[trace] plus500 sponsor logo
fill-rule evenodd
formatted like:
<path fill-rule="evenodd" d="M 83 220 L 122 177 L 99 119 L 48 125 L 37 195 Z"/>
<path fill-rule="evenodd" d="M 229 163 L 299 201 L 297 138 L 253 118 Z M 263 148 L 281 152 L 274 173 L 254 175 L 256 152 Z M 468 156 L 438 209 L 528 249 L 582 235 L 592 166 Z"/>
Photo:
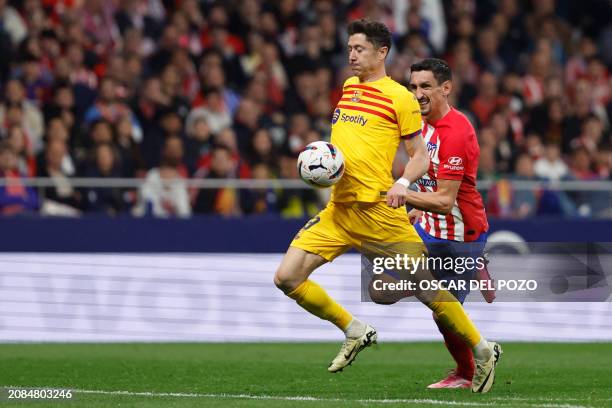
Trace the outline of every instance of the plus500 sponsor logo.
<path fill-rule="evenodd" d="M 333 114 L 332 121 L 332 125 L 336 124 L 338 121 L 345 122 L 353 123 L 357 124 L 361 126 L 365 126 L 368 121 L 363 115 L 351 115 L 344 113 L 342 113 L 340 109 L 336 108 Z"/>

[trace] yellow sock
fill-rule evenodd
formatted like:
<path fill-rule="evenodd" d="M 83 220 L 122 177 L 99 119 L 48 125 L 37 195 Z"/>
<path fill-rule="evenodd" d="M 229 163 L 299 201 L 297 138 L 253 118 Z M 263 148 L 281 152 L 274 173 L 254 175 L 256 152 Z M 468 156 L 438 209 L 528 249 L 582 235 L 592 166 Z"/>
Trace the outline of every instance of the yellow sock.
<path fill-rule="evenodd" d="M 315 282 L 311 280 L 307 280 L 286 295 L 295 300 L 303 308 L 312 314 L 324 320 L 329 321 L 342 330 L 346 329 L 353 318 L 351 314 L 327 294 L 325 290 Z"/>
<path fill-rule="evenodd" d="M 470 348 L 474 347 L 481 341 L 481 335 L 476 327 L 466 313 L 462 306 L 450 292 L 446 291 L 439 291 L 434 300 L 426 306 L 436 313 L 438 320 L 466 341 Z"/>

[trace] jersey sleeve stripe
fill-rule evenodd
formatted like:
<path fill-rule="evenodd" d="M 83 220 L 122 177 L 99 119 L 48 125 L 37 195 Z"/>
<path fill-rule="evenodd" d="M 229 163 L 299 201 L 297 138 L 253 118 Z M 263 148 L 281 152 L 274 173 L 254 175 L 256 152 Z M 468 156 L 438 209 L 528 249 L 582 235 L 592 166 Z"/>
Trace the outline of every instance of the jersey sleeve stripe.
<path fill-rule="evenodd" d="M 354 110 L 369 113 L 375 115 L 387 120 L 392 123 L 397 125 L 397 121 L 395 120 L 383 113 L 375 110 L 359 106 L 353 106 L 342 104 L 338 104 L 337 107 L 350 110 Z"/>
<path fill-rule="evenodd" d="M 363 92 L 362 95 L 370 98 L 380 100 L 386 102 L 390 104 L 394 104 L 393 103 L 392 99 L 383 96 L 377 95 L 367 92 Z M 353 93 L 354 92 L 344 90 L 346 91 L 343 91 L 343 95 L 346 94 L 352 95 Z"/>
<path fill-rule="evenodd" d="M 440 221 L 439 217 L 434 214 L 432 214 L 433 216 L 433 224 L 434 236 L 441 239 L 447 237 L 443 237 L 441 233 L 440 222 Z"/>
<path fill-rule="evenodd" d="M 421 134 L 421 129 L 418 130 L 412 133 L 405 135 L 403 135 L 399 138 L 406 140 L 412 139 L 412 138 Z"/>
<path fill-rule="evenodd" d="M 352 103 L 363 104 L 377 107 L 385 110 L 396 116 L 396 113 L 394 109 L 388 106 L 374 102 L 369 101 L 365 100 L 362 99 L 356 102 L 352 101 L 352 99 L 350 98 L 341 98 L 340 101 L 350 102 Z"/>
<path fill-rule="evenodd" d="M 455 225 L 454 218 L 452 214 L 446 214 L 445 217 L 446 221 L 448 238 L 447 239 L 451 240 L 455 240 Z"/>

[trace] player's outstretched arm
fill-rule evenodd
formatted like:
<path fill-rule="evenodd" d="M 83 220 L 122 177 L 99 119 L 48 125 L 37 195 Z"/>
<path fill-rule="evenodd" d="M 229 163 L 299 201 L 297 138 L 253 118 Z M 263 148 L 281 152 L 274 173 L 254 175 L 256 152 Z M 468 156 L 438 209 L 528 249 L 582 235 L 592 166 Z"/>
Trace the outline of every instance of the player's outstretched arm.
<path fill-rule="evenodd" d="M 405 168 L 402 177 L 396 181 L 387 193 L 387 205 L 396 208 L 405 205 L 407 196 L 408 186 L 423 176 L 427 171 L 429 167 L 429 157 L 422 137 L 418 135 L 405 141 L 405 147 L 410 157 L 410 159 Z"/>
<path fill-rule="evenodd" d="M 416 209 L 432 212 L 445 215 L 451 212 L 458 193 L 461 182 L 461 180 L 438 179 L 437 184 L 437 191 L 433 192 L 423 192 L 407 191 L 406 203 Z"/>

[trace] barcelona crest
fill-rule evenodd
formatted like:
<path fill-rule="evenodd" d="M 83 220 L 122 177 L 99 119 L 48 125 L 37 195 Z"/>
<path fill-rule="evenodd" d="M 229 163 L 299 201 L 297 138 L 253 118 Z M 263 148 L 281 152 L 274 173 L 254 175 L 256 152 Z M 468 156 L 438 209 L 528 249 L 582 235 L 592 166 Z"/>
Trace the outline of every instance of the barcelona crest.
<path fill-rule="evenodd" d="M 351 99 L 352 102 L 356 102 L 360 101 L 362 93 L 360 90 L 355 90 Z"/>

